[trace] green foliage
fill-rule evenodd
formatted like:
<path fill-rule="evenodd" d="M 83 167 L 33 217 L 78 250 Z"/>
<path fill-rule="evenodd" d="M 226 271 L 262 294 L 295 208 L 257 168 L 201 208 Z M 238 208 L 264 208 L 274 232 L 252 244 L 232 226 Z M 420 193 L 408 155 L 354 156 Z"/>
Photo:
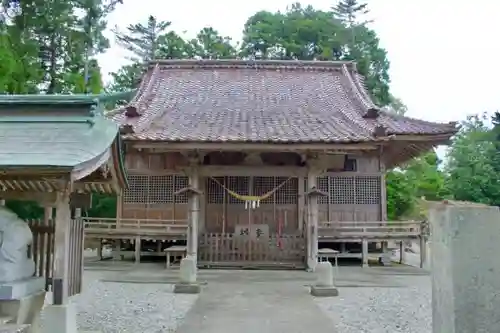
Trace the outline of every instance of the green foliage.
<path fill-rule="evenodd" d="M 387 214 L 388 220 L 397 220 L 409 212 L 414 208 L 415 201 L 414 190 L 411 183 L 408 180 L 404 172 L 397 170 L 395 171 L 387 172 L 386 178 L 387 190 Z"/>
<path fill-rule="evenodd" d="M 447 180 L 447 184 L 448 188 L 456 200 L 470 201 L 493 205 L 500 205 L 500 183 L 497 169 L 498 155 L 498 151 L 495 145 L 495 130 L 491 130 L 486 124 L 487 118 L 485 115 L 481 116 L 469 116 L 466 121 L 462 122 L 462 127 L 459 133 L 455 137 L 447 155 L 447 159 L 446 170 L 449 176 Z"/>
<path fill-rule="evenodd" d="M 365 76 L 365 82 L 375 101 L 381 105 L 388 105 L 391 101 L 389 90 L 389 64 L 386 51 L 379 46 L 379 40 L 375 32 L 367 27 L 364 23 L 346 22 L 332 18 L 339 15 L 332 12 L 317 10 L 310 6 L 303 7 L 299 4 L 294 4 L 285 13 L 279 12 L 273 13 L 264 11 L 258 12 L 249 18 L 244 27 L 243 41 L 241 47 L 241 56 L 265 59 L 331 60 L 356 60 L 359 72 Z"/>
<path fill-rule="evenodd" d="M 389 219 L 399 219 L 413 215 L 418 208 L 417 203 L 419 198 L 433 201 L 445 199 L 449 194 L 445 185 L 445 176 L 444 172 L 440 170 L 440 162 L 435 152 L 431 151 L 410 161 L 405 167 L 388 172 L 386 177 L 388 205 L 387 212 Z"/>
<path fill-rule="evenodd" d="M 43 217 L 44 213 L 44 209 L 35 202 L 27 201 L 11 200 L 7 200 L 5 206 L 18 215 L 21 219 L 25 220 L 34 219 L 39 219 Z"/>

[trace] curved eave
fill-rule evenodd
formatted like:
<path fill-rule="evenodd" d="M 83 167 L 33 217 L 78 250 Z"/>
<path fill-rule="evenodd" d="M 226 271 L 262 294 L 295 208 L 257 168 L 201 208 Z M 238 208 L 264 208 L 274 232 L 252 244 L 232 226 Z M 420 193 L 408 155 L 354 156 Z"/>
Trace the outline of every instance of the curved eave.
<path fill-rule="evenodd" d="M 124 158 L 123 147 L 120 136 L 117 134 L 115 139 L 105 154 L 103 154 L 96 164 L 90 165 L 84 177 L 77 180 L 75 184 L 78 192 L 95 192 L 119 194 L 124 189 L 128 187 L 127 174 L 124 165 Z M 103 171 L 103 167 L 107 167 L 107 171 Z M 102 175 L 106 172 L 109 174 Z"/>
<path fill-rule="evenodd" d="M 397 140 L 390 140 L 383 148 L 383 158 L 385 165 L 388 169 L 403 165 L 405 164 L 414 158 L 418 157 L 435 148 L 442 145 L 448 145 L 450 140 L 454 133 L 447 133 L 449 134 L 435 135 L 434 136 L 428 135 L 420 139 L 422 140 L 408 140 L 410 139 L 404 140 L 401 137 Z"/>
<path fill-rule="evenodd" d="M 118 185 L 120 189 L 126 189 L 128 186 L 128 179 L 127 172 L 125 166 L 125 157 L 124 146 L 120 134 L 117 134 L 116 138 L 111 148 L 113 153 L 111 155 L 113 168 Z"/>

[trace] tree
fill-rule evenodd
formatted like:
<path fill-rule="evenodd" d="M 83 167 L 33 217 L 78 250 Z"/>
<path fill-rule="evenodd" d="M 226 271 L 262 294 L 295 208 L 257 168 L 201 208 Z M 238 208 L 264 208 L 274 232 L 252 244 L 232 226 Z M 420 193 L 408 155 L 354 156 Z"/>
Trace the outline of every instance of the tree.
<path fill-rule="evenodd" d="M 171 22 L 165 21 L 158 21 L 155 16 L 152 15 L 148 17 L 147 24 L 145 25 L 141 23 L 132 24 L 127 27 L 127 32 L 125 33 L 120 32 L 117 28 L 114 29 L 115 37 L 118 44 L 129 51 L 133 54 L 132 60 L 135 62 L 139 62 L 145 64 L 152 60 L 157 58 L 158 54 L 160 41 L 159 42 L 160 37 L 171 24 Z"/>
<path fill-rule="evenodd" d="M 204 59 L 212 59 L 235 58 L 237 54 L 237 51 L 231 43 L 231 38 L 221 36 L 218 31 L 210 27 L 205 27 L 198 33 L 196 38 L 190 41 L 191 48 L 188 53 L 189 53 L 190 57 L 194 57 Z"/>
<path fill-rule="evenodd" d="M 412 211 L 415 205 L 415 194 L 411 184 L 408 180 L 407 176 L 402 170 L 394 170 L 386 173 L 387 199 L 387 216 L 389 221 L 399 220 L 408 213 Z"/>
<path fill-rule="evenodd" d="M 445 185 L 445 175 L 439 168 L 440 162 L 435 151 L 431 151 L 423 155 L 413 159 L 404 167 L 389 171 L 386 176 L 388 207 L 388 218 L 397 220 L 411 215 L 420 218 L 420 212 L 414 210 L 419 209 L 418 204 L 418 199 L 422 198 L 433 201 L 445 199 L 449 194 Z"/>
<path fill-rule="evenodd" d="M 496 168 L 495 162 L 498 161 L 498 152 L 495 143 L 495 133 L 486 124 L 487 117 L 485 115 L 479 116 L 469 116 L 466 121 L 462 122 L 461 129 L 454 139 L 452 144 L 447 153 L 447 161 L 445 170 L 448 174 L 447 187 L 456 200 L 470 201 L 493 205 L 500 205 L 500 182 Z"/>
<path fill-rule="evenodd" d="M 363 25 L 369 22 L 369 21 L 358 22 L 359 16 L 365 15 L 369 13 L 366 3 L 361 3 L 356 0 L 340 0 L 332 9 L 335 18 L 343 22 L 349 26 L 347 27 L 353 27 L 356 25 Z M 354 39 L 352 42 L 355 43 Z"/>
<path fill-rule="evenodd" d="M 165 32 L 172 23 L 167 21 L 159 21 L 153 15 L 149 16 L 146 26 L 141 23 L 132 24 L 127 27 L 127 32 L 121 33 L 116 27 L 114 31 L 116 39 L 119 45 L 130 51 L 134 55 L 131 57 L 132 63 L 122 66 L 117 72 L 111 73 L 113 79 L 108 89 L 112 91 L 121 91 L 134 88 L 137 84 L 149 61 L 160 58 L 167 58 L 165 59 L 177 58 L 181 59 L 189 56 L 192 52 L 186 42 L 173 31 Z"/>
<path fill-rule="evenodd" d="M 347 26 L 345 22 L 334 18 L 334 13 L 317 10 L 310 6 L 304 8 L 299 4 L 294 4 L 284 13 L 279 12 L 273 13 L 265 11 L 258 12 L 249 18 L 244 27 L 243 40 L 241 50 L 241 56 L 247 58 L 277 59 L 318 60 L 356 60 L 359 72 L 366 77 L 365 84 L 376 102 L 381 105 L 388 105 L 391 101 L 389 90 L 389 77 L 388 72 L 389 66 L 386 51 L 379 46 L 379 40 L 375 32 L 364 25 Z M 355 45 L 352 44 L 351 31 L 355 33 Z"/>
<path fill-rule="evenodd" d="M 399 115 L 405 115 L 408 109 L 407 107 L 401 99 L 396 97 L 391 94 L 390 97 L 390 102 L 388 106 L 387 104 L 386 110 L 390 112 Z"/>

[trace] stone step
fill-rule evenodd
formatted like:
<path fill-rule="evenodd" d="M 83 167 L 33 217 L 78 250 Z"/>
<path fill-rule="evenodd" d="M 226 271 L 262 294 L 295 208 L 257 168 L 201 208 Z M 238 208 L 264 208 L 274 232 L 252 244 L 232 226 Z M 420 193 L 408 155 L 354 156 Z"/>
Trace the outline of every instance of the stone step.
<path fill-rule="evenodd" d="M 5 325 L 0 325 L 0 333 L 28 333 L 30 325 L 26 325 L 8 324 L 3 324 Z"/>
<path fill-rule="evenodd" d="M 0 315 L 0 326 L 3 325 L 5 325 L 12 321 L 14 318 L 10 316 Z"/>

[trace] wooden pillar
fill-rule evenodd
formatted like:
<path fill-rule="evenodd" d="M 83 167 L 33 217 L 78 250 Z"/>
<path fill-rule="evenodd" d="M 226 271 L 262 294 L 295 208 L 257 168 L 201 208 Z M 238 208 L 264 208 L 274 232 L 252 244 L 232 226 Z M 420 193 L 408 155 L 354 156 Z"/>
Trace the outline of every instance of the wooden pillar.
<path fill-rule="evenodd" d="M 200 196 L 199 171 L 197 167 L 192 167 L 189 174 L 189 184 L 191 191 L 187 194 L 189 195 L 188 199 L 190 212 L 189 216 L 188 237 L 188 241 L 187 254 L 192 257 L 196 260 L 197 256 L 198 242 L 198 233 L 200 213 Z"/>
<path fill-rule="evenodd" d="M 368 240 L 365 238 L 363 238 L 362 241 L 362 267 L 369 267 L 368 258 Z"/>
<path fill-rule="evenodd" d="M 140 236 L 136 236 L 135 241 L 135 264 L 139 264 L 140 263 L 141 255 L 141 238 Z"/>
<path fill-rule="evenodd" d="M 117 197 L 117 202 L 116 221 L 116 227 L 117 229 L 120 228 L 121 221 L 123 208 L 123 190 L 121 190 Z"/>
<path fill-rule="evenodd" d="M 305 196 L 306 191 L 305 190 L 305 179 L 303 176 L 299 176 L 298 179 L 298 191 L 299 195 L 298 202 L 298 230 L 302 231 L 304 226 L 305 219 L 304 217 L 305 205 L 305 201 L 306 197 Z"/>
<path fill-rule="evenodd" d="M 308 270 L 314 271 L 318 260 L 318 223 L 319 218 L 318 197 L 315 195 L 308 197 L 308 202 L 307 245 L 307 266 Z M 319 170 L 311 166 L 308 171 L 308 189 L 310 190 L 317 187 L 317 178 L 319 175 Z"/>
<path fill-rule="evenodd" d="M 101 238 L 99 238 L 98 241 L 97 255 L 100 261 L 101 260 L 103 259 L 103 243 Z"/>
<path fill-rule="evenodd" d="M 69 266 L 70 244 L 70 224 L 69 222 L 71 217 L 70 204 L 69 206 L 70 198 L 69 191 L 62 191 L 58 193 L 56 207 L 54 242 L 54 263 L 52 280 L 53 296 L 53 305 L 61 305 L 66 304 L 68 299 L 69 277 Z"/>
<path fill-rule="evenodd" d="M 421 235 L 420 240 L 420 268 L 426 268 L 427 260 L 427 244 L 426 237 L 423 235 Z"/>
<path fill-rule="evenodd" d="M 404 264 L 406 262 L 406 258 L 405 245 L 404 241 L 400 241 L 400 258 L 399 262 L 400 264 Z"/>
<path fill-rule="evenodd" d="M 200 204 L 199 211 L 200 209 L 199 218 L 198 231 L 198 235 L 201 235 L 206 229 L 206 209 L 207 199 L 206 195 L 199 195 Z M 199 190 L 204 192 L 205 194 L 206 183 L 206 179 L 203 177 L 199 177 Z"/>
<path fill-rule="evenodd" d="M 380 215 L 381 221 L 386 221 L 387 219 L 387 198 L 386 187 L 385 170 L 386 172 L 385 164 L 383 161 L 383 147 L 380 148 L 379 161 L 380 183 Z"/>
<path fill-rule="evenodd" d="M 387 221 L 387 201 L 386 184 L 386 180 L 385 175 L 386 169 L 383 157 L 383 146 L 380 146 L 379 155 L 379 161 L 380 183 L 380 221 Z M 387 256 L 388 246 L 388 241 L 383 241 L 381 245 L 383 254 Z"/>

